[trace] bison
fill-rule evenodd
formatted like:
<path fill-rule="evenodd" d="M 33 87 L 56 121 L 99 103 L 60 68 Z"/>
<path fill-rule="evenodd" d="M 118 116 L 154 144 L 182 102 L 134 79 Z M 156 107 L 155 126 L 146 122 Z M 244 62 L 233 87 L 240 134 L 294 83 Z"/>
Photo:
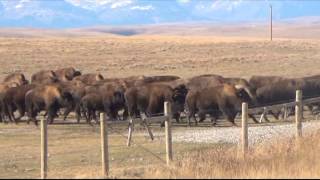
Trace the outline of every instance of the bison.
<path fill-rule="evenodd" d="M 137 86 L 138 86 L 150 83 L 163 82 L 168 82 L 173 81 L 181 78 L 178 76 L 166 75 L 164 76 L 145 76 L 141 77 L 135 81 L 134 85 Z"/>
<path fill-rule="evenodd" d="M 103 99 L 101 95 L 97 93 L 88 93 L 90 94 L 86 94 L 83 98 L 82 96 L 80 104 L 81 109 L 84 113 L 85 116 L 88 123 L 91 124 L 92 117 L 97 123 L 96 111 L 104 112 Z"/>
<path fill-rule="evenodd" d="M 74 80 L 77 80 L 82 82 L 88 85 L 92 85 L 99 81 L 101 81 L 105 78 L 100 74 L 94 74 L 88 73 L 90 74 L 85 74 L 78 76 L 75 77 Z"/>
<path fill-rule="evenodd" d="M 125 97 L 126 103 L 128 110 L 130 118 L 137 117 L 142 115 L 146 115 L 147 117 L 151 117 L 151 116 L 159 113 L 163 113 L 164 109 L 164 102 L 166 101 L 171 103 L 172 113 L 174 115 L 178 113 L 180 108 L 184 106 L 184 101 L 186 93 L 186 89 L 183 85 L 172 89 L 169 85 L 158 83 L 151 83 L 140 86 L 136 86 L 129 88 L 125 93 Z M 176 120 L 179 121 L 179 119 Z"/>
<path fill-rule="evenodd" d="M 95 113 L 96 111 L 105 112 L 108 116 L 109 118 L 113 120 L 117 118 L 118 116 L 118 111 L 124 109 L 126 110 L 124 95 L 124 87 L 116 83 L 105 83 L 105 84 L 93 87 L 90 91 L 86 90 L 87 94 L 81 99 L 81 106 L 83 110 L 87 115 L 87 121 L 90 122 L 93 116 L 96 120 Z"/>
<path fill-rule="evenodd" d="M 237 114 L 241 109 L 242 102 L 251 102 L 251 99 L 248 93 L 242 88 L 236 89 L 238 88 L 234 86 L 226 83 L 222 83 L 224 84 L 216 86 L 197 90 L 192 90 L 188 92 L 186 99 L 186 105 L 189 112 L 188 117 L 188 124 L 190 125 L 191 118 L 193 118 L 197 124 L 195 116 L 197 112 L 200 118 L 200 121 L 204 120 L 206 114 L 210 114 L 214 126 L 216 123 L 216 119 L 222 114 L 233 124 L 235 124 L 234 120 Z"/>
<path fill-rule="evenodd" d="M 0 122 L 2 122 L 4 117 L 8 114 L 7 110 L 6 109 L 6 105 L 5 107 L 4 100 L 5 94 L 10 88 L 14 87 L 18 87 L 18 84 L 14 83 L 11 83 L 7 84 L 0 84 L 0 115 L 1 113 L 0 118 Z"/>
<path fill-rule="evenodd" d="M 81 72 L 72 67 L 67 67 L 69 68 L 64 68 L 56 70 L 54 72 L 59 80 L 62 81 L 71 81 L 74 77 L 82 75 L 81 74 Z"/>
<path fill-rule="evenodd" d="M 19 119 L 25 115 L 25 96 L 28 91 L 36 87 L 36 85 L 34 84 L 27 84 L 20 86 L 11 88 L 6 91 L 2 100 L 2 108 L 0 109 L 3 109 L 5 114 L 9 119 L 10 121 L 14 120 L 17 123 Z M 14 113 L 17 109 L 19 113 L 19 117 L 15 118 Z"/>
<path fill-rule="evenodd" d="M 25 74 L 19 73 L 13 73 L 8 75 L 4 78 L 3 83 L 5 84 L 9 84 L 7 85 L 14 84 L 17 86 L 19 86 L 24 85 L 29 83 L 28 79 L 27 81 L 26 79 L 24 75 Z"/>
<path fill-rule="evenodd" d="M 77 121 L 80 122 L 81 115 L 80 106 L 80 102 L 82 97 L 85 96 L 86 92 L 85 91 L 85 84 L 79 81 L 69 81 L 67 82 L 60 82 L 55 84 L 51 84 L 60 88 L 65 92 L 67 92 L 71 94 L 72 96 L 72 103 L 68 104 L 65 104 L 64 108 L 65 108 L 63 120 L 67 120 L 66 119 L 70 112 L 74 111 L 75 112 Z"/>
<path fill-rule="evenodd" d="M 72 96 L 69 92 L 65 92 L 60 88 L 56 86 L 52 85 L 42 85 L 28 91 L 25 96 L 26 108 L 27 113 L 29 120 L 28 118 L 28 122 L 29 124 L 30 120 L 34 121 L 37 126 L 37 122 L 36 118 L 37 114 L 41 111 L 46 111 L 47 115 L 47 119 L 50 124 L 52 124 L 56 115 L 58 110 L 66 105 L 72 103 Z"/>
<path fill-rule="evenodd" d="M 45 84 L 56 83 L 54 82 L 59 82 L 59 80 L 54 71 L 50 70 L 44 70 L 40 71 L 36 73 L 31 76 L 31 83 Z"/>

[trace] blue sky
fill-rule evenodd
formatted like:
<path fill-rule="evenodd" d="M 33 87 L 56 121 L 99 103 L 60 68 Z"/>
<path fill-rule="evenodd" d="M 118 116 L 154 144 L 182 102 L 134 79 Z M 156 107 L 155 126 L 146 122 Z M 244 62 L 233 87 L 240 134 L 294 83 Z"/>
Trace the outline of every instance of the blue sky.
<path fill-rule="evenodd" d="M 155 24 L 168 23 L 203 22 L 231 22 L 254 21 L 266 21 L 269 16 L 269 4 L 273 5 L 275 20 L 284 20 L 298 17 L 309 16 L 320 16 L 320 0 L 250 0 L 0 0 L 0 27 L 28 27 L 51 28 L 70 28 L 109 25 Z"/>

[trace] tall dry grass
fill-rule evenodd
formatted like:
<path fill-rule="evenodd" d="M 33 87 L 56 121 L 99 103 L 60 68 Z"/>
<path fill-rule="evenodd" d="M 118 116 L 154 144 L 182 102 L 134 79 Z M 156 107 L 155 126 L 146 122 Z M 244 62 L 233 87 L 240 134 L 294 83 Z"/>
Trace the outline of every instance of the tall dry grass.
<path fill-rule="evenodd" d="M 316 133 L 303 138 L 299 147 L 295 145 L 294 139 L 283 141 L 275 141 L 271 143 L 257 146 L 250 148 L 249 155 L 244 159 L 239 155 L 237 147 L 220 146 L 213 149 L 202 150 L 185 154 L 182 159 L 177 162 L 170 168 L 150 168 L 146 170 L 145 177 L 148 178 L 320 178 L 320 132 Z"/>

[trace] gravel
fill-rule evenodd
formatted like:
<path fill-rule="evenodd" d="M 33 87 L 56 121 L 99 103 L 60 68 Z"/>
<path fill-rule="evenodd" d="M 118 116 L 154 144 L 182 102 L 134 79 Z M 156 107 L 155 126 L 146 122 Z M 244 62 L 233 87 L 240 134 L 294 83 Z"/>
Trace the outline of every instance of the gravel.
<path fill-rule="evenodd" d="M 231 127 L 217 128 L 211 127 L 213 128 L 199 129 L 193 129 L 181 131 L 173 132 L 173 142 L 201 143 L 226 143 L 237 144 L 240 142 L 241 134 L 241 127 Z M 293 124 L 271 125 L 262 126 L 248 127 L 248 133 L 249 145 L 253 145 L 257 144 L 266 143 L 276 139 L 285 138 L 290 138 L 295 136 L 296 130 L 296 125 L 292 123 Z M 320 129 L 320 122 L 316 121 L 312 122 L 304 122 L 302 125 L 302 131 L 304 135 L 314 132 Z"/>

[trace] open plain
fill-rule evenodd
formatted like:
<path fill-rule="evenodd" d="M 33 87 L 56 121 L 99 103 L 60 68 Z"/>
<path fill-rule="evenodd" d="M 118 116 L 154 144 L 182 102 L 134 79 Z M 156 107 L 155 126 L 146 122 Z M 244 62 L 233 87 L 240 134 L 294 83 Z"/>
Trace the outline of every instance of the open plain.
<path fill-rule="evenodd" d="M 260 32 L 255 36 L 182 35 L 170 34 L 160 35 L 140 34 L 132 36 L 105 35 L 79 36 L 34 36 L 30 37 L 18 36 L 0 37 L 0 79 L 11 72 L 23 72 L 29 80 L 32 73 L 42 70 L 57 69 L 65 67 L 74 67 L 85 73 L 101 73 L 105 78 L 118 77 L 125 77 L 133 75 L 176 75 L 186 78 L 202 74 L 218 74 L 228 77 L 239 77 L 248 78 L 253 75 L 276 75 L 288 77 L 299 77 L 320 74 L 320 39 L 314 38 L 297 38 L 286 37 L 285 31 L 277 38 L 271 41 Z M 211 175 L 184 174 L 175 173 L 176 169 L 165 170 L 165 149 L 162 129 L 157 125 L 152 126 L 157 138 L 152 143 L 147 137 L 144 130 L 137 128 L 134 134 L 135 145 L 129 148 L 125 146 L 127 129 L 126 125 L 117 126 L 113 124 L 110 130 L 111 177 L 122 178 L 127 177 L 132 178 L 151 177 L 155 178 L 164 177 L 257 177 L 256 173 L 241 174 Z M 100 178 L 100 148 L 99 127 L 85 124 L 60 124 L 49 126 L 49 178 Z M 40 129 L 31 124 L 0 124 L 0 178 L 38 178 L 40 174 Z M 226 148 L 226 152 L 236 153 L 233 148 L 237 145 L 237 134 L 232 133 L 234 142 L 209 140 L 216 133 L 241 130 L 237 127 L 229 128 L 221 127 L 194 127 L 188 128 L 184 125 L 175 125 L 174 132 L 175 137 L 174 150 L 175 160 L 180 168 L 199 168 L 199 165 L 180 165 L 179 161 L 192 156 L 191 152 L 207 151 Z M 273 164 L 265 165 L 266 171 L 270 168 L 284 166 L 288 164 L 277 165 L 276 157 L 271 157 Z M 191 140 L 198 137 L 190 133 L 206 136 L 209 143 Z M 309 177 L 319 177 L 318 169 L 311 169 L 310 174 L 305 174 Z M 286 146 L 287 149 L 281 147 L 275 152 L 275 156 L 284 151 L 292 146 Z M 319 123 L 307 124 L 314 129 L 320 128 Z M 236 168 L 241 167 L 242 160 L 237 161 L 233 159 Z M 263 150 L 261 158 L 267 157 L 268 153 Z M 288 171 L 283 171 L 284 178 L 288 175 Z M 269 177 L 281 177 L 281 173 Z M 290 127 L 278 128 L 287 131 Z M 215 129 L 215 133 L 210 133 L 210 129 Z M 256 136 L 266 136 L 266 132 Z M 316 155 L 309 158 L 320 158 Z M 256 163 L 263 161 L 258 158 Z M 253 157 L 260 157 L 256 153 Z M 316 152 L 317 147 L 311 152 Z M 210 154 L 219 156 L 222 154 Z M 297 158 L 291 161 L 296 162 Z M 292 177 L 299 177 L 292 174 Z"/>

